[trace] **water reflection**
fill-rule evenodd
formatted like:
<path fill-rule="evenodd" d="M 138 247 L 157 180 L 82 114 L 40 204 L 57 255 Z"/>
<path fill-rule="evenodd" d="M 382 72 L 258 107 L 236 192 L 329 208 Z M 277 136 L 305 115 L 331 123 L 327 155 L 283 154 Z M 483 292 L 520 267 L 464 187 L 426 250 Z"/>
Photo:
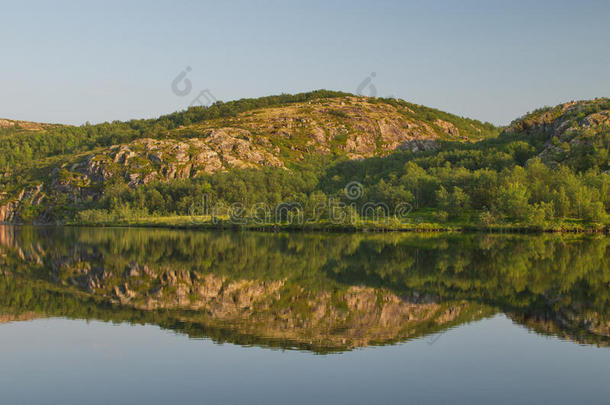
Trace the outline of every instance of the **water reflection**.
<path fill-rule="evenodd" d="M 275 234 L 232 232 L 194 232 L 156 229 L 16 228 L 0 226 L 0 322 L 24 320 L 40 317 L 59 317 L 153 324 L 198 338 L 210 338 L 216 341 L 268 347 L 305 349 L 321 353 L 399 342 L 429 335 L 431 343 L 444 330 L 501 312 L 532 330 L 587 344 L 607 345 L 610 341 L 610 238 L 597 236 L 518 235 L 324 234 Z"/>

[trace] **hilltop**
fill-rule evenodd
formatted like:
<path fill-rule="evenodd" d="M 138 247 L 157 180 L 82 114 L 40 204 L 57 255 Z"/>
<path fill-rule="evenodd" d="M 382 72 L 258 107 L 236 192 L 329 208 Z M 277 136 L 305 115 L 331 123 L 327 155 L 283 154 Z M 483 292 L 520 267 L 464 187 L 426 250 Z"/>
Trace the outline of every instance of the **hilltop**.
<path fill-rule="evenodd" d="M 58 124 L 54 124 L 42 123 L 27 121 L 13 120 L 0 118 L 0 131 L 3 131 L 5 133 L 12 133 L 16 134 L 21 132 L 30 131 L 45 131 L 49 129 L 61 127 L 62 125 Z"/>
<path fill-rule="evenodd" d="M 359 97 L 336 92 L 318 91 L 294 95 L 273 96 L 256 99 L 246 99 L 225 103 L 220 102 L 208 108 L 197 107 L 151 120 L 136 120 L 78 127 L 18 122 L 2 120 L 14 125 L 0 126 L 0 146 L 6 153 L 0 160 L 0 167 L 24 165 L 29 160 L 92 151 L 88 157 L 95 158 L 100 147 L 109 149 L 115 161 L 141 155 L 146 159 L 150 151 L 158 151 L 150 163 L 158 163 L 162 155 L 168 155 L 168 161 L 183 160 L 185 152 L 195 166 L 208 173 L 233 167 L 285 166 L 291 162 L 302 160 L 312 154 L 326 154 L 343 155 L 356 159 L 386 155 L 396 150 L 433 148 L 436 140 L 474 141 L 497 134 L 497 130 L 493 125 L 460 117 L 400 100 Z M 105 155 L 107 151 L 103 150 L 99 155 Z M 17 129 L 28 129 L 29 133 Z"/>

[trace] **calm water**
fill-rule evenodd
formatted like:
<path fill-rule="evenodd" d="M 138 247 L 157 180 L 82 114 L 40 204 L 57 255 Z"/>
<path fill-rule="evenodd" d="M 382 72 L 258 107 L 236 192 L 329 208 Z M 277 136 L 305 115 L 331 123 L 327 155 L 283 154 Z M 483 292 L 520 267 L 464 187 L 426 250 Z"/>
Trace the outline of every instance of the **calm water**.
<path fill-rule="evenodd" d="M 610 238 L 574 236 L 359 234 L 281 234 L 125 229 L 0 228 L 0 403 L 9 403 L 285 403 L 470 403 L 483 401 L 501 403 L 608 403 L 610 392 Z"/>

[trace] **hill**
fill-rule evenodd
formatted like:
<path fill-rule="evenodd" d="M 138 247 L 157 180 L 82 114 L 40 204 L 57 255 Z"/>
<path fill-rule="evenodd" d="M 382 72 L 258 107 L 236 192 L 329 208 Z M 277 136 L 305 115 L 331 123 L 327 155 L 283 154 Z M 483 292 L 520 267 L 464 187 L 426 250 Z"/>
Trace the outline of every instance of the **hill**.
<path fill-rule="evenodd" d="M 322 90 L 313 92 L 216 103 L 209 108 L 197 107 L 153 119 L 79 126 L 47 125 L 23 127 L 14 125 L 0 128 L 0 168 L 4 168 L 0 192 L 0 222 L 36 222 L 125 223 L 134 219 L 194 215 L 223 218 L 232 226 L 253 218 L 253 208 L 264 206 L 265 216 L 254 223 L 292 224 L 294 218 L 312 217 L 315 223 L 343 218 L 341 225 L 362 227 L 362 221 L 383 222 L 382 228 L 431 224 L 430 228 L 476 226 L 510 226 L 544 228 L 591 227 L 598 229 L 606 223 L 609 206 L 608 153 L 608 99 L 571 103 L 537 111 L 518 119 L 502 131 L 492 125 L 396 99 L 378 99 Z M 409 215 L 408 223 L 388 224 L 398 211 Z M 347 194 L 347 185 L 356 185 L 355 194 Z M 291 214 L 281 207 L 289 203 Z"/>
<path fill-rule="evenodd" d="M 503 136 L 524 136 L 540 149 L 539 155 L 544 162 L 551 164 L 564 163 L 581 170 L 596 166 L 605 171 L 610 169 L 609 157 L 610 153 L 610 98 L 600 98 L 594 100 L 569 102 L 553 107 L 546 107 L 528 114 L 512 122 L 503 132 Z"/>

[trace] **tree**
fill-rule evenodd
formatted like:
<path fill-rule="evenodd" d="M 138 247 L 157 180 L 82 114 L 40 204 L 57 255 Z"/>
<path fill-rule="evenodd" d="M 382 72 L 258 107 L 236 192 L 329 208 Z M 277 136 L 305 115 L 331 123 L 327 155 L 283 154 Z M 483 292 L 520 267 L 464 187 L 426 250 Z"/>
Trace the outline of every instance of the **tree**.
<path fill-rule="evenodd" d="M 452 192 L 448 192 L 442 185 L 436 193 L 438 207 L 442 210 L 447 212 L 450 217 L 454 218 L 458 216 L 466 210 L 470 208 L 470 197 L 460 188 L 456 186 L 453 188 Z"/>
<path fill-rule="evenodd" d="M 529 204 L 528 202 L 530 194 L 526 186 L 520 183 L 512 182 L 500 189 L 495 204 L 495 208 L 510 218 L 520 220 L 527 219 Z"/>

